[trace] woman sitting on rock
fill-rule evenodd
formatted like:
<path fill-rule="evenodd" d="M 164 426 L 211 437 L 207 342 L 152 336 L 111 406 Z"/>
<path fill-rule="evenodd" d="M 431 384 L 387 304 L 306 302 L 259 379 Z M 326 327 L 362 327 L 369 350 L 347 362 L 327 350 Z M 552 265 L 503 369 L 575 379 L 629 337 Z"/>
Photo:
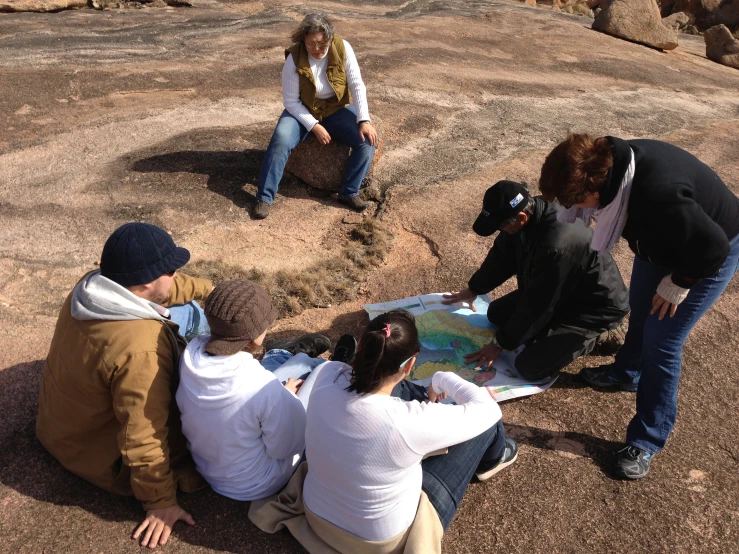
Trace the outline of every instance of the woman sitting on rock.
<path fill-rule="evenodd" d="M 368 205 L 358 197 L 360 186 L 369 169 L 378 137 L 370 119 L 365 87 L 355 55 L 349 43 L 334 33 L 332 25 L 325 14 L 318 12 L 307 15 L 291 36 L 294 44 L 285 51 L 286 58 L 282 73 L 283 102 L 285 109 L 280 117 L 266 152 L 259 176 L 257 199 L 253 216 L 258 219 L 266 218 L 273 203 L 289 156 L 293 149 L 312 132 L 320 144 L 327 145 L 334 139 L 352 148 L 338 196 L 339 201 L 356 211 L 362 212 Z"/>
<path fill-rule="evenodd" d="M 623 140 L 613 137 L 594 138 L 575 133 L 561 143 L 548 155 L 541 171 L 540 189 L 546 199 L 556 199 L 567 208 L 559 219 L 579 216 L 597 221 L 592 240 L 593 250 L 610 250 L 622 235 L 635 255 L 630 285 L 630 321 L 624 344 L 612 364 L 582 370 L 581 377 L 592 386 L 636 391 L 636 414 L 628 426 L 625 446 L 616 454 L 614 472 L 619 478 L 638 479 L 647 475 L 652 457 L 664 447 L 676 419 L 682 348 L 692 328 L 716 301 L 736 273 L 739 262 L 739 200 L 712 169 L 686 151 L 667 143 L 654 140 Z"/>

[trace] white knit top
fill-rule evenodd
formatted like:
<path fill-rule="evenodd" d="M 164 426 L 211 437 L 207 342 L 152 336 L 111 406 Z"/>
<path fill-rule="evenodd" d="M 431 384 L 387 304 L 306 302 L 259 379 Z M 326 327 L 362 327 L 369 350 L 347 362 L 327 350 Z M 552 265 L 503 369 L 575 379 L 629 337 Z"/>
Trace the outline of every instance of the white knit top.
<path fill-rule="evenodd" d="M 311 130 L 318 121 L 301 101 L 299 95 L 299 76 L 292 55 L 288 55 L 282 70 L 282 83 L 283 103 L 286 110 L 302 124 L 306 129 Z M 353 105 L 357 114 L 357 122 L 370 120 L 369 112 L 366 95 L 366 88 L 362 80 L 358 63 L 354 51 L 348 42 L 344 39 L 343 43 L 346 51 L 345 71 Z M 328 60 L 328 54 L 318 61 L 309 54 L 308 56 L 309 62 L 316 86 L 316 97 L 322 99 L 330 98 L 336 94 L 327 80 L 326 71 Z"/>
<path fill-rule="evenodd" d="M 437 372 L 432 379 L 432 385 L 437 392 L 446 392 L 458 405 L 408 402 L 387 395 L 350 393 L 345 390 L 349 383 L 351 367 L 338 362 L 332 362 L 323 365 L 312 392 L 307 412 L 306 447 L 309 470 L 304 486 L 304 500 L 307 507 L 317 515 L 365 540 L 378 541 L 389 539 L 406 530 L 413 522 L 421 493 L 422 479 L 421 459 L 426 454 L 474 438 L 501 419 L 501 411 L 486 389 L 478 387 L 449 372 Z"/>

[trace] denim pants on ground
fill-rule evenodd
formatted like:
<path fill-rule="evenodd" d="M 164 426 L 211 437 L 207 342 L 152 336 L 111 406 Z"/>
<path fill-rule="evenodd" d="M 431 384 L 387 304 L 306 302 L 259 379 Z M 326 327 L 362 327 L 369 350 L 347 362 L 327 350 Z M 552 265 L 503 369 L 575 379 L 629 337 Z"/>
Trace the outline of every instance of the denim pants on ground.
<path fill-rule="evenodd" d="M 299 353 L 295 356 L 286 350 L 278 349 L 273 349 L 266 353 L 260 363 L 266 369 L 271 372 L 282 382 L 286 381 L 290 378 L 297 379 L 301 378 L 312 371 L 317 366 L 325 362 L 325 360 L 318 358 L 310 358 L 306 353 Z"/>
<path fill-rule="evenodd" d="M 193 301 L 186 304 L 173 306 L 169 307 L 171 321 L 179 325 L 179 334 L 189 341 L 198 335 L 210 333 L 210 329 L 203 310 L 197 302 Z"/>
<path fill-rule="evenodd" d="M 692 328 L 722 294 L 736 272 L 739 264 L 739 235 L 730 242 L 730 252 L 725 262 L 715 276 L 703 279 L 691 289 L 687 297 L 678 307 L 674 318 L 668 315 L 660 322 L 657 314 L 651 315 L 652 299 L 660 282 L 670 271 L 635 257 L 630 286 L 630 303 L 631 313 L 625 343 L 616 356 L 613 373 L 616 378 L 625 383 L 638 383 L 636 414 L 627 428 L 626 443 L 655 454 L 663 448 L 675 423 L 677 413 L 678 387 L 681 370 L 682 348 Z"/>
<path fill-rule="evenodd" d="M 347 163 L 345 174 L 338 195 L 342 199 L 347 199 L 358 195 L 362 181 L 369 170 L 374 148 L 366 138 L 363 142 L 359 134 L 359 127 L 356 120 L 357 116 L 354 107 L 350 105 L 323 119 L 320 123 L 330 135 L 332 139 L 351 147 L 351 153 Z M 269 204 L 273 203 L 289 156 L 298 144 L 307 138 L 310 133 L 285 109 L 280 117 L 264 157 L 258 180 L 257 200 L 263 200 Z"/>
<path fill-rule="evenodd" d="M 505 451 L 505 434 L 502 421 L 498 421 L 495 425 L 476 437 L 465 442 L 449 447 L 447 454 L 429 457 L 421 462 L 423 474 L 422 487 L 438 514 L 445 532 L 451 523 L 468 485 L 481 461 L 491 461 L 501 459 Z"/>
<path fill-rule="evenodd" d="M 297 394 L 298 399 L 302 402 L 304 407 L 307 411 L 308 401 L 313 385 L 320 371 L 313 370 L 327 361 L 319 358 L 311 358 L 306 354 L 301 352 L 293 356 L 289 351 L 280 349 L 274 349 L 267 352 L 261 361 L 261 365 L 266 369 L 270 371 L 282 382 L 286 382 L 289 378 L 298 379 L 303 379 L 304 381 Z"/>

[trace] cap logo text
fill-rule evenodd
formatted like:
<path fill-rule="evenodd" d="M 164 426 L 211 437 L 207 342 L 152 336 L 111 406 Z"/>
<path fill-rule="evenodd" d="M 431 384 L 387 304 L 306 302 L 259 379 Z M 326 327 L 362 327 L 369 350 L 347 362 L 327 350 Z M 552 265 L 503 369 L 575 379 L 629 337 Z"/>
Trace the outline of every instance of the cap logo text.
<path fill-rule="evenodd" d="M 519 193 L 516 197 L 509 202 L 510 206 L 512 207 L 516 207 L 519 203 L 523 201 L 523 196 Z"/>

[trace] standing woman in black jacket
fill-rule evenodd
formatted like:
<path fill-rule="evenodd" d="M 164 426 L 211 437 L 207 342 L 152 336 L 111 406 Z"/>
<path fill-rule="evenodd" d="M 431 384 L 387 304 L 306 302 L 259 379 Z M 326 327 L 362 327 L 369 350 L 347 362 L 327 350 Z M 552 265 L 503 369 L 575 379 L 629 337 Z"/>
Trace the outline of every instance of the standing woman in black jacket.
<path fill-rule="evenodd" d="M 736 272 L 739 264 L 739 201 L 713 170 L 689 153 L 671 144 L 653 140 L 623 140 L 613 137 L 594 138 L 587 135 L 572 134 L 548 155 L 541 171 L 540 189 L 545 198 L 558 200 L 567 209 L 559 216 L 564 219 L 580 217 L 597 221 L 592 242 L 593 250 L 611 249 L 622 235 L 635 255 L 630 286 L 630 320 L 625 342 L 612 365 L 583 369 L 581 377 L 592 386 L 618 388 L 637 392 L 636 414 L 627 428 L 626 446 L 617 453 L 614 472 L 620 478 L 638 479 L 647 475 L 652 456 L 663 448 L 675 422 L 677 411 L 677 395 L 683 345 L 693 327 L 721 295 Z"/>

